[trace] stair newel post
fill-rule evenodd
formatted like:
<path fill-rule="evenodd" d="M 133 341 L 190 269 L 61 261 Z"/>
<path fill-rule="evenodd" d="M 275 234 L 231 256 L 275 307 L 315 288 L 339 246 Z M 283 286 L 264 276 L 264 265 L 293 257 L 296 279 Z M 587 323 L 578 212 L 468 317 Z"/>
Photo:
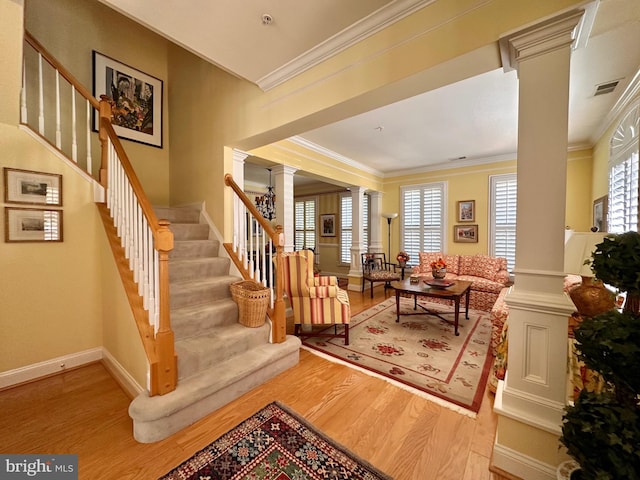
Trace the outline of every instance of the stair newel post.
<path fill-rule="evenodd" d="M 107 173 L 108 169 L 108 135 L 106 129 L 102 126 L 103 118 L 110 123 L 111 121 L 112 111 L 109 99 L 106 95 L 101 95 L 99 106 L 99 115 L 100 119 L 99 126 L 99 138 L 101 145 L 101 164 L 99 172 L 99 182 L 106 190 L 108 186 L 108 177 Z"/>
<path fill-rule="evenodd" d="M 174 248 L 174 237 L 169 228 L 170 222 L 166 220 L 159 220 L 159 227 L 155 240 L 156 248 L 159 255 L 159 326 L 156 335 L 156 349 L 158 361 L 157 378 L 152 379 L 152 388 L 156 388 L 156 393 L 162 395 L 175 390 L 177 382 L 177 359 L 174 348 L 174 334 L 171 328 L 170 317 L 169 274 L 169 252 Z"/>
<path fill-rule="evenodd" d="M 274 307 L 273 330 L 273 343 L 280 343 L 284 342 L 286 338 L 286 320 L 285 305 L 283 297 L 284 286 L 283 267 L 284 236 L 282 225 L 277 225 L 275 229 L 276 237 L 276 273 L 275 296 Z"/>

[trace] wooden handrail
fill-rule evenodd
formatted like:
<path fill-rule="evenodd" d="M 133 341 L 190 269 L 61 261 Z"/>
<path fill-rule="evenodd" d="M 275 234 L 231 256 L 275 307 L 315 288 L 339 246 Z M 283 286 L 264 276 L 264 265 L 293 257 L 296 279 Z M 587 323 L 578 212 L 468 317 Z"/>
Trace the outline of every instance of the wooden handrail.
<path fill-rule="evenodd" d="M 168 264 L 169 252 L 174 248 L 174 237 L 169 228 L 169 222 L 164 220 L 159 221 L 151 204 L 111 123 L 112 111 L 110 99 L 103 95 L 99 101 L 37 40 L 26 30 L 23 39 L 65 79 L 73 86 L 74 90 L 87 100 L 91 107 L 99 111 L 99 139 L 101 143 L 101 162 L 99 180 L 104 189 L 108 189 L 108 172 L 109 142 L 116 153 L 142 212 L 146 219 L 154 241 L 152 246 L 158 253 L 158 324 L 154 336 L 154 327 L 149 323 L 148 311 L 146 315 L 146 326 L 140 330 L 150 368 L 150 395 L 163 394 L 175 390 L 177 382 L 177 359 L 174 346 L 174 336 L 170 323 L 169 277 Z M 132 304 L 137 323 L 140 320 L 136 314 L 136 310 Z"/>
<path fill-rule="evenodd" d="M 232 188 L 235 193 L 252 215 L 262 227 L 272 241 L 276 248 L 275 283 L 274 307 L 272 313 L 272 322 L 273 326 L 272 339 L 273 343 L 281 343 L 285 341 L 286 337 L 286 320 L 285 305 L 283 296 L 284 288 L 284 279 L 282 275 L 283 269 L 283 254 L 284 248 L 283 227 L 279 225 L 274 229 L 270 224 L 260 213 L 244 192 L 235 182 L 231 174 L 226 174 L 224 178 L 226 185 Z"/>
<path fill-rule="evenodd" d="M 137 198 L 145 216 L 149 223 L 150 227 L 154 232 L 154 240 L 159 241 L 155 234 L 159 230 L 160 225 L 157 217 L 132 166 L 130 161 L 112 126 L 110 118 L 101 117 L 100 122 L 100 127 L 104 130 L 111 141 Z M 100 103 L 107 102 L 103 98 Z"/>
<path fill-rule="evenodd" d="M 50 52 L 27 31 L 25 31 L 25 40 L 37 51 L 42 55 L 45 60 L 57 70 L 84 98 L 88 100 L 95 109 L 99 109 L 99 102 L 88 89 L 87 89 L 62 65 L 57 60 Z"/>
<path fill-rule="evenodd" d="M 100 138 L 103 143 L 103 155 L 107 154 L 104 146 L 103 137 L 110 140 L 149 226 L 154 239 L 154 245 L 159 255 L 159 322 L 155 345 L 158 363 L 152 367 L 155 373 L 151 375 L 150 395 L 164 394 L 174 390 L 177 383 L 177 359 L 174 347 L 174 336 L 170 322 L 169 264 L 169 252 L 174 248 L 174 237 L 169 227 L 171 223 L 165 220 L 159 221 L 151 204 L 111 123 L 111 107 L 107 108 L 109 101 L 107 97 L 102 96 L 100 103 Z M 102 166 L 106 169 L 107 160 L 103 157 Z"/>

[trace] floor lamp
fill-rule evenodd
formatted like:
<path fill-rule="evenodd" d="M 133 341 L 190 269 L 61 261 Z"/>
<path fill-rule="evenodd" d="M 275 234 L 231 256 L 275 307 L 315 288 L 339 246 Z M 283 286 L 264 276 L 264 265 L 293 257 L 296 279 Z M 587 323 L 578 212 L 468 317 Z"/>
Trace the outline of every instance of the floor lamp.
<path fill-rule="evenodd" d="M 398 213 L 383 213 L 382 216 L 387 219 L 388 227 L 388 262 L 391 263 L 390 247 L 391 243 L 391 229 L 390 231 L 392 219 L 396 218 L 398 215 Z"/>

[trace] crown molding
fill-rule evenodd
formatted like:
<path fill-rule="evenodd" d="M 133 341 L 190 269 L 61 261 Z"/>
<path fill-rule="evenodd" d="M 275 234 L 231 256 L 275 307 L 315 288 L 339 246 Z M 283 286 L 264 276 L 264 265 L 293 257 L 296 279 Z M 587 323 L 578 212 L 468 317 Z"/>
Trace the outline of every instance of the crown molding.
<path fill-rule="evenodd" d="M 380 31 L 398 21 L 410 15 L 416 11 L 434 2 L 436 0 L 397 0 L 381 8 L 355 24 L 342 31 L 289 62 L 259 79 L 256 83 L 263 91 L 267 91 L 281 84 L 359 42 Z"/>
<path fill-rule="evenodd" d="M 326 148 L 307 140 L 299 136 L 295 136 L 287 139 L 293 143 L 324 156 L 349 166 L 377 176 L 384 177 L 384 173 L 372 167 L 366 165 Z"/>

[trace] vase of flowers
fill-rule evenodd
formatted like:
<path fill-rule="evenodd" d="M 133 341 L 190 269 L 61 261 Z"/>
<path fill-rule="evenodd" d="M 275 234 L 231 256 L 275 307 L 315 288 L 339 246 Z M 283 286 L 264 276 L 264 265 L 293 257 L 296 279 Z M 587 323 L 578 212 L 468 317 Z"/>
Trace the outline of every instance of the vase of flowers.
<path fill-rule="evenodd" d="M 432 275 L 434 279 L 444 279 L 446 275 L 446 269 L 447 265 L 442 258 L 438 258 L 438 260 L 431 262 L 430 267 L 431 265 L 432 271 Z"/>
<path fill-rule="evenodd" d="M 402 252 L 399 252 L 396 258 L 400 267 L 405 267 L 410 258 L 410 256 L 404 251 L 400 251 Z"/>

